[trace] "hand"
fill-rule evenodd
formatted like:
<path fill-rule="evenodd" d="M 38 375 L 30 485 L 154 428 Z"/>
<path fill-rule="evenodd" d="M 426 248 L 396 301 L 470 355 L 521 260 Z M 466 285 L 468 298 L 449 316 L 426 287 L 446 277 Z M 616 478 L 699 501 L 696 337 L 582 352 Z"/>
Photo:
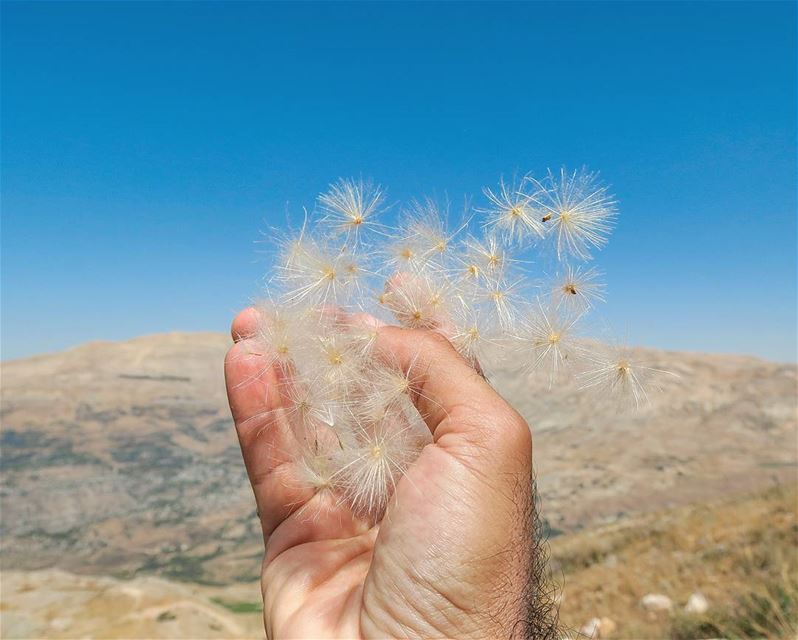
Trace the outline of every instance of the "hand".
<path fill-rule="evenodd" d="M 392 353 L 399 365 L 421 372 L 414 399 L 434 438 L 399 483 L 382 523 L 370 527 L 325 493 L 315 493 L 298 483 L 291 450 L 296 446 L 289 428 L 279 418 L 278 372 L 264 367 L 266 360 L 254 347 L 252 338 L 258 321 L 255 309 L 246 309 L 233 322 L 234 341 L 225 362 L 228 397 L 260 517 L 266 548 L 262 569 L 265 629 L 268 638 L 441 638 L 555 638 L 556 630 L 540 579 L 544 558 L 538 546 L 532 473 L 532 444 L 529 426 L 455 350 L 445 338 L 431 332 L 388 327 L 378 329 L 378 348 Z"/>

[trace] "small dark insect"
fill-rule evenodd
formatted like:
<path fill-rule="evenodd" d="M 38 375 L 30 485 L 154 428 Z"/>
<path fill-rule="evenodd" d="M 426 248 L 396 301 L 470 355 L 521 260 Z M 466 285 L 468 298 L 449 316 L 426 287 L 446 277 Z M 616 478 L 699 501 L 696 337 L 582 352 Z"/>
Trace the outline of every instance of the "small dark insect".
<path fill-rule="evenodd" d="M 546 222 L 552 219 L 553 214 L 550 213 L 542 217 L 542 222 Z"/>
<path fill-rule="evenodd" d="M 578 294 L 574 284 L 567 284 L 564 286 L 564 290 L 568 293 L 574 295 Z"/>

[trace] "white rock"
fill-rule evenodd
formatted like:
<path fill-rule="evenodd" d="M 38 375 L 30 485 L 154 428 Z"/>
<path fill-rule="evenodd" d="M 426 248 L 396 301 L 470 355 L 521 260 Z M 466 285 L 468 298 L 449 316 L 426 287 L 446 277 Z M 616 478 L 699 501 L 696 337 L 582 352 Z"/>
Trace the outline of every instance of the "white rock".
<path fill-rule="evenodd" d="M 607 617 L 597 618 L 599 617 L 593 617 L 580 628 L 580 635 L 595 640 L 608 638 L 616 631 L 617 627 L 616 623 L 611 619 Z"/>
<path fill-rule="evenodd" d="M 601 620 L 597 617 L 593 617 L 580 628 L 580 634 L 590 639 L 595 640 L 599 638 L 601 624 Z"/>
<path fill-rule="evenodd" d="M 706 598 L 700 592 L 696 592 L 691 594 L 684 608 L 685 612 L 693 614 L 704 614 L 709 608 L 709 604 Z"/>
<path fill-rule="evenodd" d="M 662 594 L 646 594 L 640 601 L 641 606 L 648 611 L 668 611 L 672 609 L 673 604 L 670 598 Z"/>

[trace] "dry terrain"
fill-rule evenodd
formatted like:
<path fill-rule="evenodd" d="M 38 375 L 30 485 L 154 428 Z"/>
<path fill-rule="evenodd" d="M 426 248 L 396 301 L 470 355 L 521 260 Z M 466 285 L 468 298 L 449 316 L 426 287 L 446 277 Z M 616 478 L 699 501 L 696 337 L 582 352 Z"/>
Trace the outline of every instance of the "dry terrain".
<path fill-rule="evenodd" d="M 556 537 L 551 543 L 553 577 L 558 583 L 561 602 L 561 620 L 567 637 L 576 637 L 590 619 L 603 619 L 602 638 L 671 638 L 678 640 L 719 637 L 795 638 L 798 631 L 798 527 L 795 490 L 781 486 L 744 496 L 637 516 L 575 534 Z M 105 577 L 85 576 L 50 569 L 38 571 L 5 571 L 3 575 L 3 638 L 259 638 L 263 635 L 257 582 L 216 586 L 179 583 L 147 575 L 123 581 Z M 652 593 L 664 594 L 673 601 L 671 610 L 647 611 L 641 606 L 641 596 Z M 706 612 L 685 612 L 685 605 L 696 592 L 708 600 Z"/>
<path fill-rule="evenodd" d="M 795 487 L 780 486 L 755 493 L 637 516 L 591 530 L 555 538 L 551 543 L 553 575 L 560 577 L 562 589 L 561 616 L 567 627 L 578 630 L 591 618 L 610 617 L 616 638 L 672 638 L 676 640 L 725 637 L 798 638 L 798 522 Z M 640 602 L 645 594 L 663 594 L 673 602 L 670 610 L 646 611 Z M 704 613 L 684 611 L 692 594 L 701 594 L 709 606 Z"/>
<path fill-rule="evenodd" d="M 229 338 L 218 334 L 167 334 L 114 343 L 90 343 L 61 353 L 2 363 L 2 530 L 2 637 L 238 637 L 257 630 L 257 578 L 261 547 L 254 509 L 224 397 L 222 362 Z M 739 514 L 777 503 L 794 515 L 794 495 L 770 488 L 795 485 L 798 468 L 796 449 L 796 367 L 747 357 L 637 350 L 634 355 L 652 366 L 672 371 L 644 410 L 621 413 L 592 396 L 577 395 L 567 386 L 550 390 L 543 381 L 500 368 L 493 378 L 497 388 L 523 412 L 533 427 L 543 513 L 550 527 L 556 563 L 568 578 L 562 607 L 565 621 L 576 627 L 592 616 L 615 617 L 617 638 L 642 633 L 678 637 L 677 616 L 640 618 L 639 598 L 649 591 L 663 592 L 681 603 L 688 589 L 702 590 L 716 606 L 733 600 L 710 585 L 724 580 L 721 565 L 710 561 L 695 514 L 709 508 L 715 528 L 711 532 L 728 549 L 735 547 Z M 751 550 L 767 543 L 765 526 L 749 534 Z M 618 550 L 602 551 L 605 540 L 619 540 Z M 708 580 L 686 573 L 688 565 Z"/>
<path fill-rule="evenodd" d="M 217 587 L 175 582 L 151 576 L 139 577 L 122 581 L 106 577 L 77 575 L 56 569 L 36 571 L 3 571 L 2 638 L 44 638 L 63 639 L 86 638 L 108 639 L 137 638 L 145 639 L 172 638 L 258 638 L 264 636 L 258 585 L 251 583 Z"/>

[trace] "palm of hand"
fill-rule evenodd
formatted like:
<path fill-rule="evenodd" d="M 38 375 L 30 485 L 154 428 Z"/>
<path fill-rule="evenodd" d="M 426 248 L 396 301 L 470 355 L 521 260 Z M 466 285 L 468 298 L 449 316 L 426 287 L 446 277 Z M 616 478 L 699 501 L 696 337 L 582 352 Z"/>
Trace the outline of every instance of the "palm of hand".
<path fill-rule="evenodd" d="M 448 381 L 427 380 L 429 388 L 442 409 L 428 419 L 434 438 L 396 487 L 395 497 L 381 523 L 370 527 L 325 492 L 315 493 L 299 483 L 291 448 L 291 434 L 274 409 L 279 405 L 277 372 L 264 369 L 263 356 L 253 351 L 245 338 L 253 332 L 254 314 L 250 309 L 237 318 L 232 332 L 240 339 L 229 352 L 225 365 L 229 399 L 244 457 L 257 502 L 266 544 L 262 575 L 265 627 L 269 638 L 454 637 L 508 637 L 519 617 L 525 574 L 523 511 L 528 500 L 531 448 L 528 427 L 489 386 L 439 340 L 405 333 L 400 339 L 425 339 L 424 348 L 442 358 L 453 375 L 467 376 L 455 390 Z M 391 333 L 385 340 L 399 353 L 407 346 Z"/>

